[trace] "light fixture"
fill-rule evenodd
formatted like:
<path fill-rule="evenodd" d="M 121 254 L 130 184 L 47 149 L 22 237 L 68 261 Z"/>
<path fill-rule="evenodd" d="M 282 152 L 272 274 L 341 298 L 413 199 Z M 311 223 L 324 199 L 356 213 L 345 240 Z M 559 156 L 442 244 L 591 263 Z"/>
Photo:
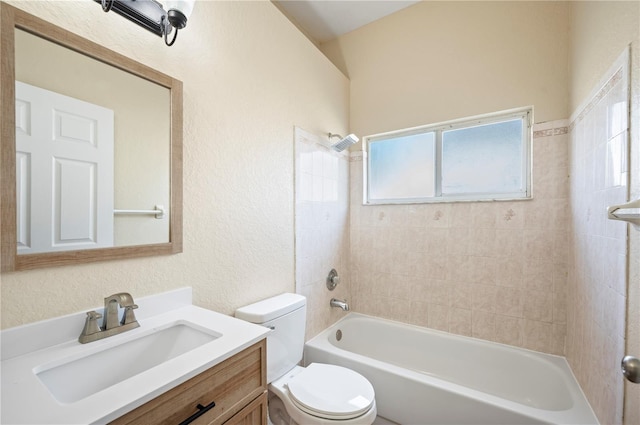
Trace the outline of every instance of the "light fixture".
<path fill-rule="evenodd" d="M 192 12 L 195 0 L 169 0 L 165 1 L 166 11 L 161 3 L 155 0 L 93 0 L 102 4 L 102 9 L 106 12 L 113 11 L 159 36 L 164 38 L 165 44 L 169 46 L 173 45 L 177 37 L 178 31 L 186 26 L 188 19 Z M 169 42 L 169 33 L 174 32 L 172 39 Z"/>

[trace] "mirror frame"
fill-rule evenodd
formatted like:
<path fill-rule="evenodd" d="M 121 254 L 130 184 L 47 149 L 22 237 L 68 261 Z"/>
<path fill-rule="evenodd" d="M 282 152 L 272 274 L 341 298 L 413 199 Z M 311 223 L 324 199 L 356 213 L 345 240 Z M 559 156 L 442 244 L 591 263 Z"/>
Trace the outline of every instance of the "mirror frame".
<path fill-rule="evenodd" d="M 183 101 L 182 82 L 37 17 L 0 1 L 0 183 L 0 211 L 1 271 L 5 272 L 112 260 L 182 253 L 182 242 L 183 114 Z M 170 138 L 170 205 L 169 242 L 162 243 L 33 254 L 17 254 L 16 173 L 15 94 L 15 29 L 20 29 L 54 43 L 162 86 L 170 90 L 171 133 Z"/>

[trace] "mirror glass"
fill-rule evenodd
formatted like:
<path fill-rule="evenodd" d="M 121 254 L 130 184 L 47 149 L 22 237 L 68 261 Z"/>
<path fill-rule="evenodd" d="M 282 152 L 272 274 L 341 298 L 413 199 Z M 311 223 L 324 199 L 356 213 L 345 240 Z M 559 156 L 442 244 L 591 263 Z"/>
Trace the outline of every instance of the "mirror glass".
<path fill-rule="evenodd" d="M 3 3 L 2 28 L 4 37 L 9 17 L 16 20 L 11 24 L 15 55 L 9 63 L 12 72 L 2 72 L 3 135 L 11 125 L 15 130 L 13 158 L 8 157 L 9 149 L 3 149 L 2 167 L 13 171 L 2 175 L 3 214 L 11 209 L 16 219 L 12 227 L 2 218 L 2 271 L 15 270 L 90 261 L 181 252 L 181 205 L 182 91 L 180 82 Z M 14 121 L 6 117 L 8 84 L 14 84 Z M 8 187 L 5 176 L 12 180 L 13 188 Z M 9 141 L 3 136 L 3 148 Z M 6 205 L 13 198 L 15 204 Z"/>
<path fill-rule="evenodd" d="M 15 80 L 28 86 L 17 85 L 16 93 L 17 107 L 16 114 L 16 155 L 31 163 L 17 169 L 17 198 L 25 203 L 18 203 L 18 254 L 70 249 L 134 245 L 169 242 L 169 216 L 170 92 L 166 88 L 18 29 L 15 33 Z M 112 119 L 101 122 L 99 113 L 88 113 L 93 105 L 112 111 Z M 153 214 L 127 213 L 126 210 L 153 210 L 157 204 L 166 210 L 160 219 Z M 101 225 L 107 235 L 101 235 L 100 220 L 113 222 Z M 75 179 L 98 180 L 78 183 Z M 104 132 L 100 125 L 112 127 Z M 21 181 L 31 186 L 20 188 Z M 100 140 L 102 135 L 113 140 Z M 103 175 L 101 167 L 109 168 Z M 102 185 L 101 178 L 110 180 Z M 75 194 L 64 191 L 80 191 Z M 71 205 L 77 203 L 90 205 Z"/>

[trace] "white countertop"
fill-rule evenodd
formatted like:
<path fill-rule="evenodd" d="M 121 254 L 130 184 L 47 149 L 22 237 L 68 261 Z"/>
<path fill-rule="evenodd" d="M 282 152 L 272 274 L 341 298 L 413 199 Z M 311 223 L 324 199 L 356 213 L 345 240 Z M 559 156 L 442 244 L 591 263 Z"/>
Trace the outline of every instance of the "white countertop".
<path fill-rule="evenodd" d="M 82 424 L 107 423 L 128 412 L 248 347 L 266 336 L 269 329 L 225 315 L 191 305 L 191 291 L 189 287 L 176 291 L 135 300 L 139 307 L 135 312 L 141 327 L 107 338 L 86 344 L 81 344 L 76 340 L 84 324 L 85 312 L 5 330 L 0 335 L 2 339 L 1 386 L 1 424 Z M 212 331 L 221 336 L 212 341 L 73 403 L 62 403 L 56 400 L 35 373 L 45 365 L 58 364 L 124 343 L 166 327 L 177 322 L 186 322 Z"/>

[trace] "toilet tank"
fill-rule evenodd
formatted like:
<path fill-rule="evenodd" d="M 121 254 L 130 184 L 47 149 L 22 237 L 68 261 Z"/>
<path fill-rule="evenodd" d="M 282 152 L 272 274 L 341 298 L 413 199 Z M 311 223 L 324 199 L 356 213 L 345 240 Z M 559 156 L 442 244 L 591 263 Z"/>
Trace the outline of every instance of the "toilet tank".
<path fill-rule="evenodd" d="M 270 328 L 271 332 L 267 336 L 267 380 L 269 384 L 279 378 L 294 367 L 302 360 L 304 344 L 306 320 L 306 297 L 297 294 L 285 293 L 240 308 L 236 310 L 235 317 Z"/>

